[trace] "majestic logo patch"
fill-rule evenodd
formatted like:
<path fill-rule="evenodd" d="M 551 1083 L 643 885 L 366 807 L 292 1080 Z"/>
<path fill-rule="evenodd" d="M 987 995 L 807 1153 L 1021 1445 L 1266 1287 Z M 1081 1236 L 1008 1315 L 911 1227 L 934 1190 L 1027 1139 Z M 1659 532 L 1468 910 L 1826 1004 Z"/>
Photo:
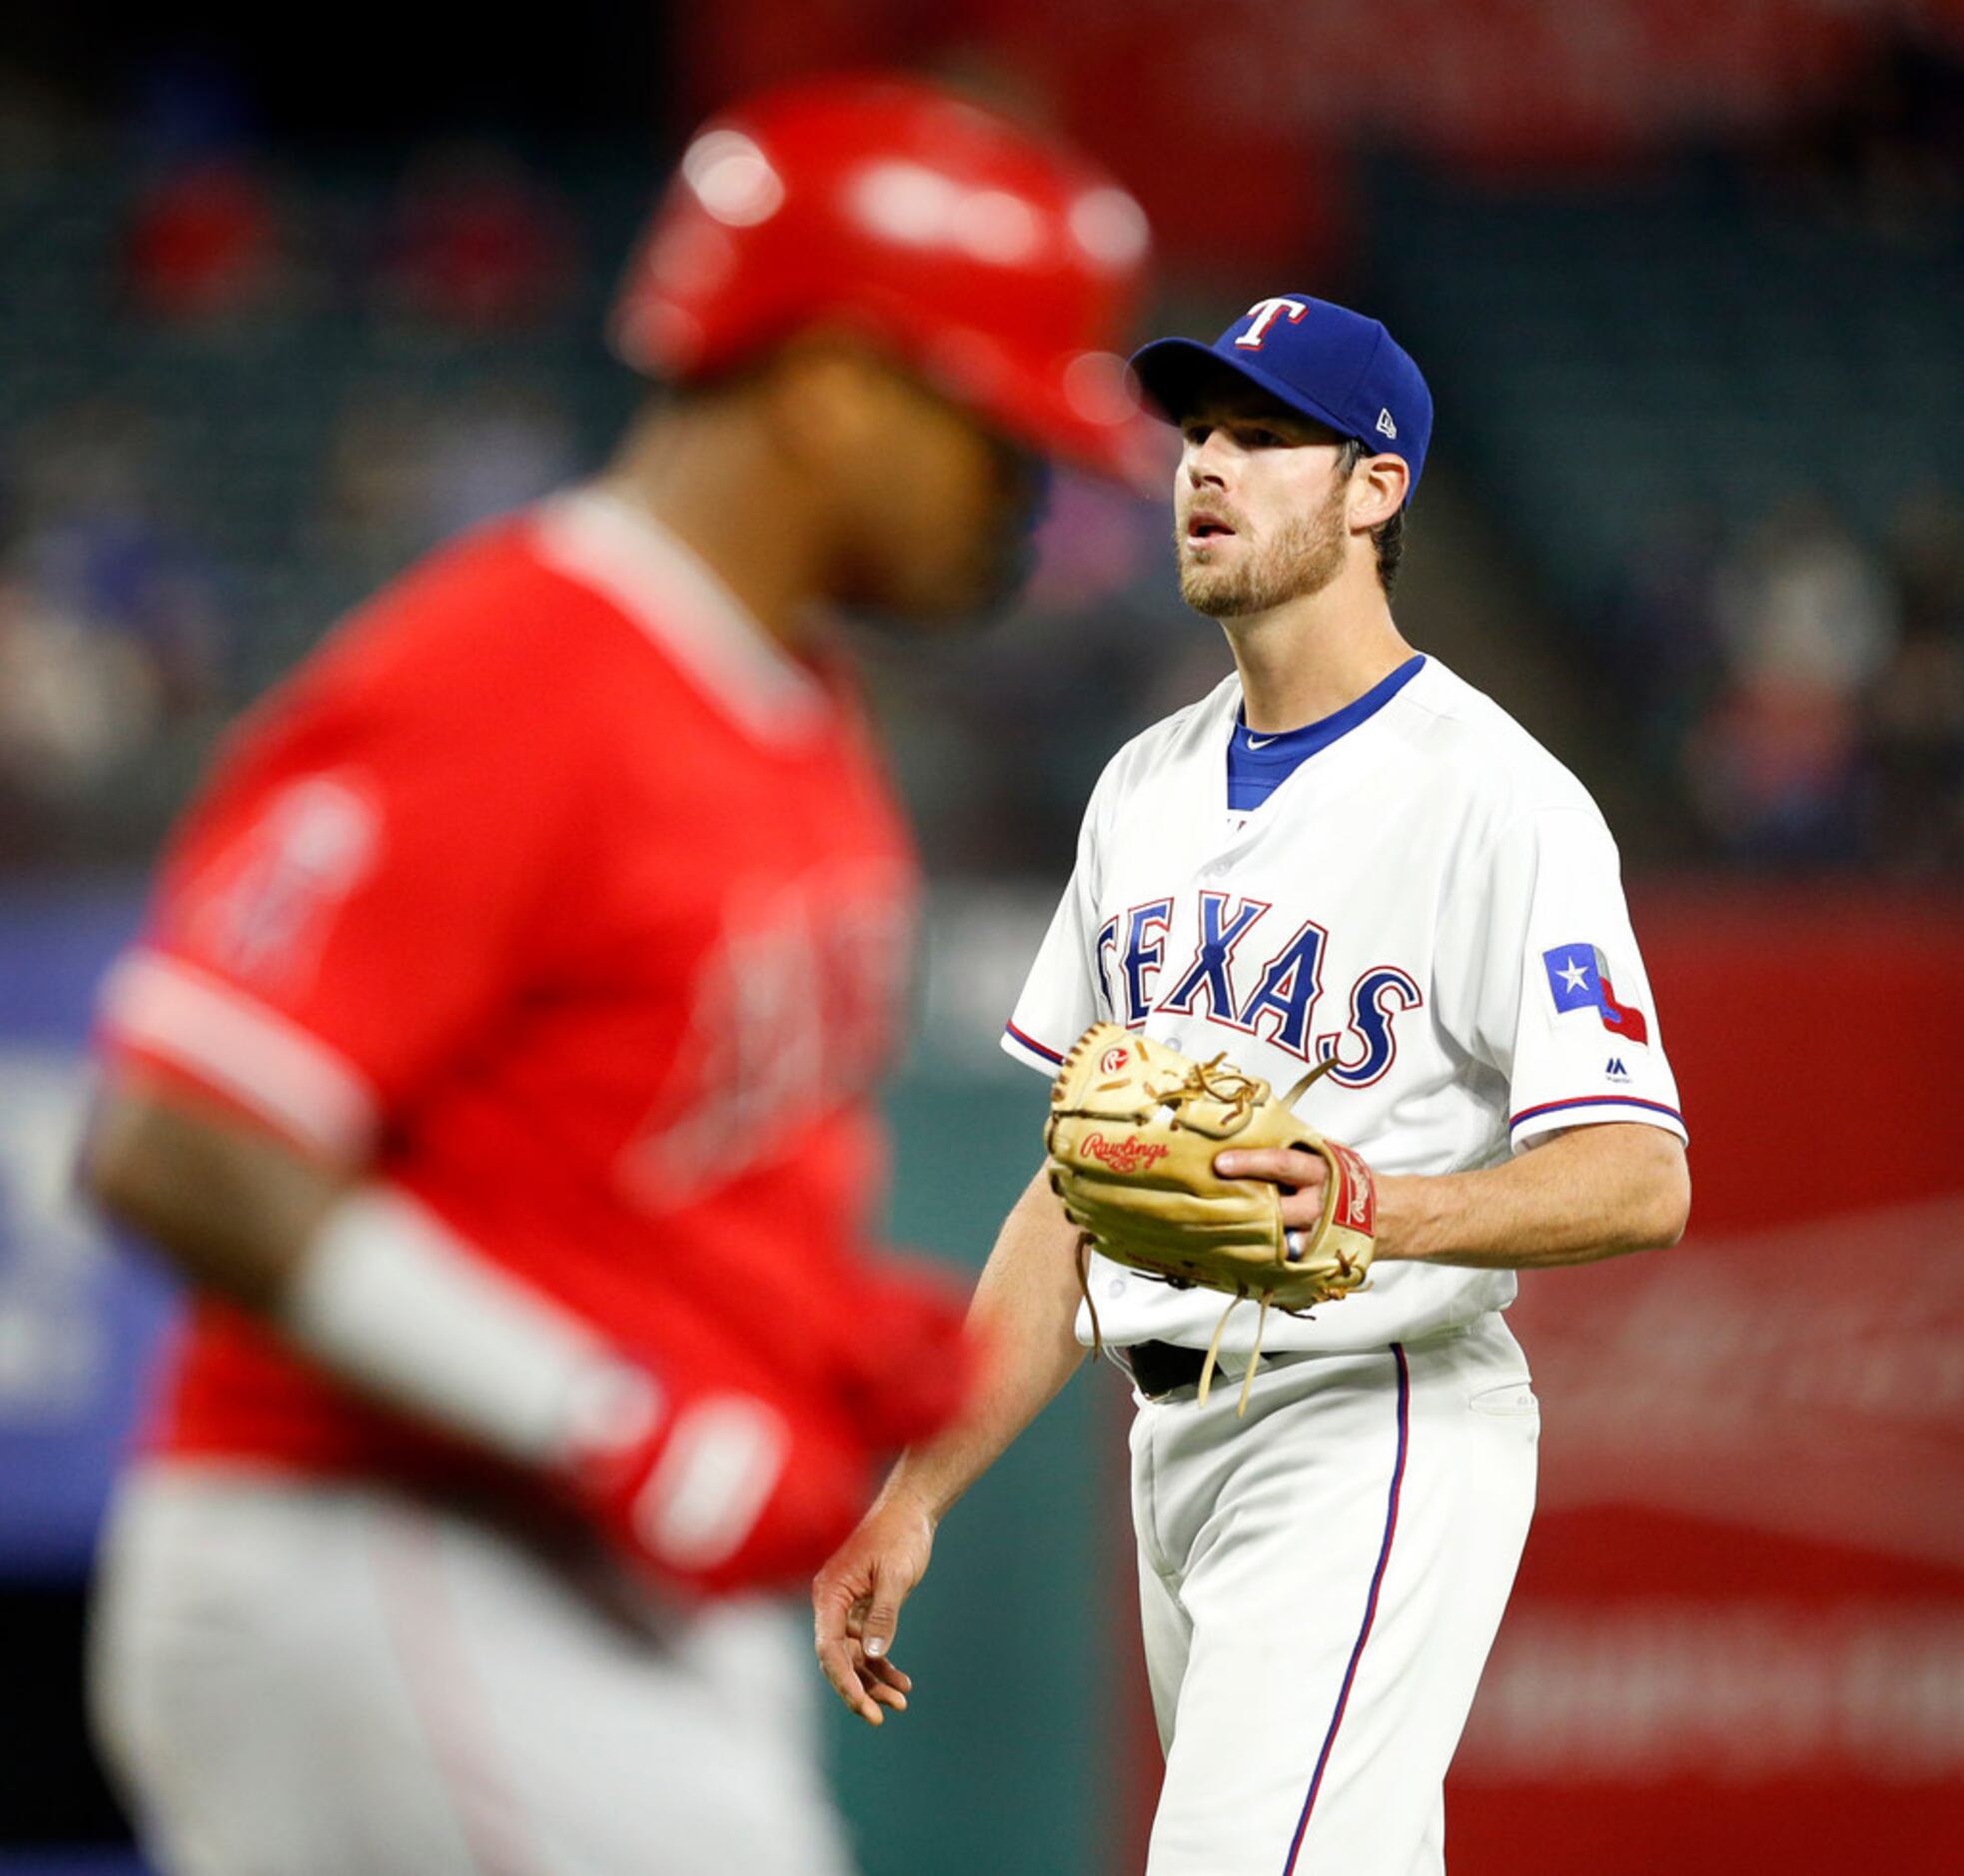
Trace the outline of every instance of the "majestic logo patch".
<path fill-rule="evenodd" d="M 1593 1010 L 1605 1028 L 1637 1044 L 1647 1044 L 1647 1022 L 1641 1011 L 1616 999 L 1603 952 L 1592 944 L 1574 944 L 1552 948 L 1541 954 L 1556 1013 L 1564 1015 L 1580 1010 Z"/>
<path fill-rule="evenodd" d="M 1609 1057 L 1604 1070 L 1606 1078 L 1614 1081 L 1627 1082 L 1630 1078 L 1628 1070 L 1620 1057 Z"/>
<path fill-rule="evenodd" d="M 1130 1174 L 1148 1171 L 1171 1150 L 1163 1143 L 1148 1143 L 1131 1134 L 1119 1140 L 1108 1140 L 1101 1134 L 1094 1133 L 1084 1140 L 1082 1150 L 1088 1156 L 1108 1166 L 1116 1174 Z"/>

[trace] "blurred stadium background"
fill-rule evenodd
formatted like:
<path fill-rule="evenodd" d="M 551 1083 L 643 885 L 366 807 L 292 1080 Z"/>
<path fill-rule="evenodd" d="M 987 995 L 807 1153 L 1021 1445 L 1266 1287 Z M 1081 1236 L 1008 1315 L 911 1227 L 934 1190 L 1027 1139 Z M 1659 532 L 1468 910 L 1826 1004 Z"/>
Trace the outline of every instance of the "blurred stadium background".
<path fill-rule="evenodd" d="M 0 1870 L 136 1870 L 80 1728 L 81 1590 L 95 1516 L 170 1298 L 152 1270 L 115 1252 L 68 1194 L 93 978 L 136 916 L 144 863 L 225 721 L 293 663 L 345 607 L 435 539 L 596 465 L 638 393 L 598 346 L 599 314 L 650 186 L 704 108 L 796 69 L 897 61 L 961 77 L 1065 125 L 1118 167 L 1155 216 L 1165 272 L 1154 324 L 1210 332 L 1258 294 L 1304 287 L 1382 314 L 1425 364 L 1441 417 L 1399 610 L 1408 634 L 1495 694 L 1585 777 L 1616 826 L 1695 1140 L 1693 1237 L 1668 1256 L 1531 1281 L 1516 1315 L 1546 1410 L 1543 1513 L 1454 1781 L 1457 1876 L 1875 1870 L 1917 1876 L 1964 1867 L 1964 9 L 1953 0 L 1221 0 L 1044 7 L 1038 0 L 723 0 L 704 10 L 563 0 L 543 18 L 419 35 L 402 14 L 359 2 L 304 21 L 241 7 L 16 10 L 0 26 Z M 1027 601 L 986 639 L 919 649 L 867 637 L 868 662 L 937 886 L 916 1055 L 898 1092 L 898 1232 L 972 1266 L 1034 1159 L 1042 1090 L 993 1049 L 1105 752 L 1225 668 L 1217 637 L 1177 605 L 1159 509 L 1064 478 Z M 1081 1382 L 949 1524 L 902 1650 L 922 1686 L 905 1724 L 829 1742 L 870 1876 L 1110 1876 L 1137 1867 L 1156 1769 L 1134 1645 L 1119 1386 Z"/>

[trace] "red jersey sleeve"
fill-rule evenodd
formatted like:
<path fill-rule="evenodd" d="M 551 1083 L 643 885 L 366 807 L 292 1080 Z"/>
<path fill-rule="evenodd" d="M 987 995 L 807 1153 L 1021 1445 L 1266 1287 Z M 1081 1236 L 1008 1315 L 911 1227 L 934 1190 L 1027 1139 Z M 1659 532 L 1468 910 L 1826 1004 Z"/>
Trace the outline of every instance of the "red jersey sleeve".
<path fill-rule="evenodd" d="M 548 921 L 554 885 L 575 860 L 583 750 L 592 733 L 567 685 L 548 583 L 528 578 L 520 556 L 480 547 L 414 577 L 380 601 L 258 712 L 220 761 L 168 849 L 144 933 L 109 976 L 101 1009 L 104 1048 L 187 1078 L 335 1160 L 362 1160 L 388 1120 L 511 998 Z"/>

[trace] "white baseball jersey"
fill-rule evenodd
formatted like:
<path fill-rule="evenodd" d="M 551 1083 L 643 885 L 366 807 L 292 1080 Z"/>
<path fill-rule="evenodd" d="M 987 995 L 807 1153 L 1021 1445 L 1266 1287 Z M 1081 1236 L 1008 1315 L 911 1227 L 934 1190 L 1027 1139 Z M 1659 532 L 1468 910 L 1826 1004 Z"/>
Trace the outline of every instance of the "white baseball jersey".
<path fill-rule="evenodd" d="M 1285 1090 L 1318 1060 L 1336 1064 L 1302 1099 L 1306 1120 L 1359 1150 L 1381 1174 L 1445 1174 L 1487 1167 L 1554 1131 L 1591 1122 L 1640 1122 L 1685 1136 L 1674 1083 L 1622 893 L 1616 847 L 1587 790 L 1496 705 L 1433 658 L 1415 657 L 1346 709 L 1301 731 L 1253 736 L 1242 722 L 1238 676 L 1133 739 L 1108 764 L 1085 814 L 1075 868 L 1004 1037 L 1007 1052 L 1048 1074 L 1088 1024 L 1108 1018 L 1202 1059 L 1224 1051 L 1234 1065 Z M 1376 1266 L 1367 1289 L 1306 1319 L 1271 1314 L 1263 1347 L 1336 1353 L 1380 1348 L 1473 1321 L 1513 1300 L 1513 1274 L 1399 1261 Z M 1206 1346 L 1223 1307 L 1215 1292 L 1176 1289 L 1094 1257 L 1091 1284 L 1104 1340 Z M 1247 1353 L 1256 1332 L 1252 1307 L 1231 1319 L 1222 1348 Z"/>

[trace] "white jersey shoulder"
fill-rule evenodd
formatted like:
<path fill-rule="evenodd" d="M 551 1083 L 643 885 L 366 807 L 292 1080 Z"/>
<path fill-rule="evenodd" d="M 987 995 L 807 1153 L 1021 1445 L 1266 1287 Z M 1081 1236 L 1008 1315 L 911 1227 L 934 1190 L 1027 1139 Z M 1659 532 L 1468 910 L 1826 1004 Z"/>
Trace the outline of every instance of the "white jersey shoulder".
<path fill-rule="evenodd" d="M 1436 809 L 1499 829 L 1511 815 L 1568 808 L 1602 819 L 1593 798 L 1579 779 L 1498 703 L 1430 656 L 1412 681 L 1401 689 L 1370 725 L 1374 737 L 1401 746 L 1407 754 L 1399 780 L 1407 789 L 1420 779 L 1410 764 L 1423 764 Z M 1178 709 L 1128 739 L 1109 760 L 1092 794 L 1093 813 L 1114 811 L 1139 791 L 1170 781 L 1183 786 L 1196 765 L 1207 769 L 1224 763 L 1226 743 L 1238 719 L 1243 697 L 1239 678 L 1231 673 L 1204 698 Z"/>
<path fill-rule="evenodd" d="M 1438 766 L 1441 781 L 1453 783 L 1469 802 L 1484 808 L 1498 831 L 1511 816 L 1542 811 L 1576 810 L 1605 825 L 1594 799 L 1580 780 L 1498 703 L 1432 658 L 1396 701 L 1406 704 L 1398 719 L 1416 750 Z"/>
<path fill-rule="evenodd" d="M 1241 691 L 1238 678 L 1230 674 L 1205 697 L 1172 712 L 1125 741 L 1108 761 L 1091 796 L 1091 809 L 1108 808 L 1151 779 L 1187 764 L 1207 760 L 1220 749 L 1225 724 L 1231 724 L 1240 706 Z"/>
<path fill-rule="evenodd" d="M 1425 666 L 1400 695 L 1415 733 L 1435 749 L 1441 764 L 1496 780 L 1524 805 L 1594 806 L 1582 783 L 1497 702 L 1431 657 Z"/>

